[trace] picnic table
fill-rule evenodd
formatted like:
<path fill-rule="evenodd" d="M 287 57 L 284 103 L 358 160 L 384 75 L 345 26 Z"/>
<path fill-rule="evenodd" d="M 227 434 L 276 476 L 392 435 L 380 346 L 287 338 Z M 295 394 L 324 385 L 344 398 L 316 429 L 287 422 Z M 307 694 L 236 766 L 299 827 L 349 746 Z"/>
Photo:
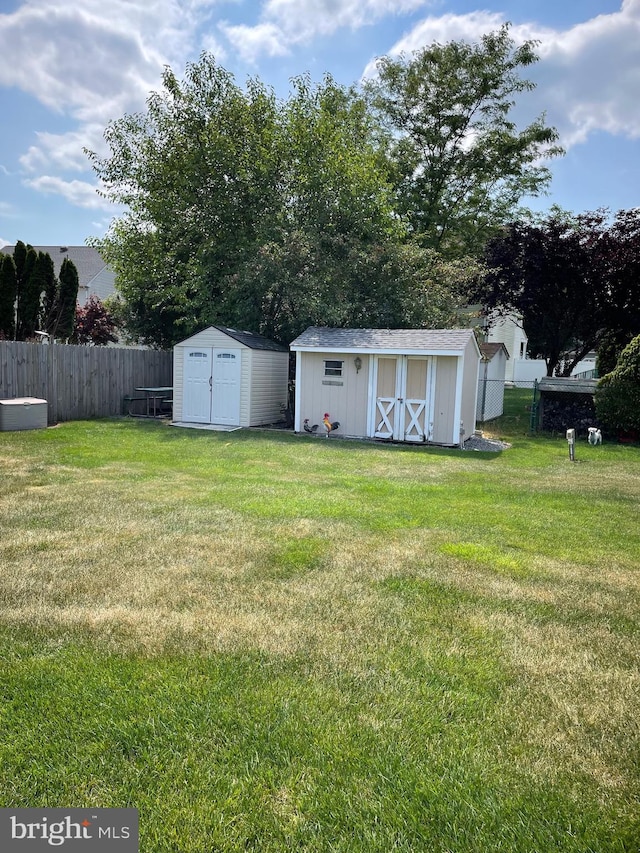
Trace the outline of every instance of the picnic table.
<path fill-rule="evenodd" d="M 145 412 L 142 414 L 134 414 L 130 406 L 129 414 L 136 417 L 146 417 L 155 418 L 164 417 L 167 413 L 168 408 L 173 404 L 172 396 L 173 390 L 173 386 L 156 386 L 152 387 L 144 387 L 136 388 L 136 393 L 144 394 Z"/>

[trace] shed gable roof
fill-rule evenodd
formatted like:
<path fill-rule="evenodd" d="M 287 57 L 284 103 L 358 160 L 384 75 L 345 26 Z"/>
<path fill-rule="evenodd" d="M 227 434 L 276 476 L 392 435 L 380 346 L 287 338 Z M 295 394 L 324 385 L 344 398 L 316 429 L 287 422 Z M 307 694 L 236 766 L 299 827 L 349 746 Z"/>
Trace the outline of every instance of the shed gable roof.
<path fill-rule="evenodd" d="M 258 350 L 267 350 L 279 352 L 286 352 L 288 348 L 276 342 L 258 334 L 247 331 L 239 331 L 231 328 L 219 326 L 213 326 L 215 328 L 251 349 Z"/>
<path fill-rule="evenodd" d="M 382 351 L 386 350 L 403 351 L 432 351 L 463 352 L 473 335 L 472 329 L 352 329 L 317 327 L 310 327 L 292 342 L 291 349 L 311 349 L 323 351 L 360 350 Z"/>
<path fill-rule="evenodd" d="M 258 334 L 247 331 L 241 331 L 222 326 L 213 325 L 205 328 L 192 335 L 188 338 L 180 342 L 180 345 L 190 344 L 200 335 L 209 329 L 215 329 L 250 349 L 257 350 L 264 350 L 278 352 L 288 352 L 287 347 Z"/>
<path fill-rule="evenodd" d="M 489 342 L 485 343 L 481 343 L 479 346 L 481 354 L 491 361 L 500 351 L 504 351 L 506 358 L 509 358 L 509 353 L 504 343 L 496 343 Z"/>

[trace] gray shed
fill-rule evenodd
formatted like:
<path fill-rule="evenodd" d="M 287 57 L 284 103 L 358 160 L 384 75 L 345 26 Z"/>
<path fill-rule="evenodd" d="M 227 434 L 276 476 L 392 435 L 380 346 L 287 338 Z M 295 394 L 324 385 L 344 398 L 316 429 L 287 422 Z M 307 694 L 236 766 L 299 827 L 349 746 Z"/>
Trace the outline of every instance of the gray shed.
<path fill-rule="evenodd" d="M 210 326 L 174 346 L 173 422 L 245 427 L 262 425 L 282 420 L 283 407 L 287 405 L 289 353 L 286 347 L 254 333 L 218 326 Z"/>
<path fill-rule="evenodd" d="M 474 432 L 480 354 L 473 331 L 469 329 L 438 330 L 343 329 L 311 327 L 293 341 L 290 349 L 296 353 L 296 398 L 295 431 L 301 431 L 305 420 L 321 425 L 324 412 L 329 413 L 331 421 L 340 421 L 339 435 L 355 437 L 456 445 Z"/>

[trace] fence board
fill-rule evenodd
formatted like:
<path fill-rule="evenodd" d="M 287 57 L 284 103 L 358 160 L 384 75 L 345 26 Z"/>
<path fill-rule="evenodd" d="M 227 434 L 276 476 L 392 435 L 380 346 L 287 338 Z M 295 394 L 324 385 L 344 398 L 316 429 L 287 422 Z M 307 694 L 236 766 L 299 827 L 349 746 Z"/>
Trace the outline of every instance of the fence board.
<path fill-rule="evenodd" d="M 78 419 L 115 416 L 122 414 L 123 397 L 134 396 L 136 386 L 172 386 L 172 352 L 112 347 L 91 347 L 4 341 L 0 341 L 0 399 L 10 399 L 18 397 L 35 397 L 48 400 L 48 423 Z"/>

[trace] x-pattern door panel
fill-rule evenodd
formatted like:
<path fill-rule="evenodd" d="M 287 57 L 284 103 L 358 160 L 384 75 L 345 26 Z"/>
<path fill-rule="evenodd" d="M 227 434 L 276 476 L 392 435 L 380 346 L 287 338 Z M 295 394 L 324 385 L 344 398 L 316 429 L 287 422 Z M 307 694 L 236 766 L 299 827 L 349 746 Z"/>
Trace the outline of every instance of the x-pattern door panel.
<path fill-rule="evenodd" d="M 395 417 L 396 397 L 391 398 L 378 398 L 376 401 L 377 412 L 376 410 L 376 427 L 375 436 L 381 438 L 394 438 L 394 423 Z"/>
<path fill-rule="evenodd" d="M 376 389 L 374 417 L 374 436 L 379 438 L 419 442 L 430 440 L 432 434 L 432 423 L 433 393 L 431 377 L 431 359 L 424 357 L 396 356 L 390 357 L 384 356 L 377 359 Z"/>

